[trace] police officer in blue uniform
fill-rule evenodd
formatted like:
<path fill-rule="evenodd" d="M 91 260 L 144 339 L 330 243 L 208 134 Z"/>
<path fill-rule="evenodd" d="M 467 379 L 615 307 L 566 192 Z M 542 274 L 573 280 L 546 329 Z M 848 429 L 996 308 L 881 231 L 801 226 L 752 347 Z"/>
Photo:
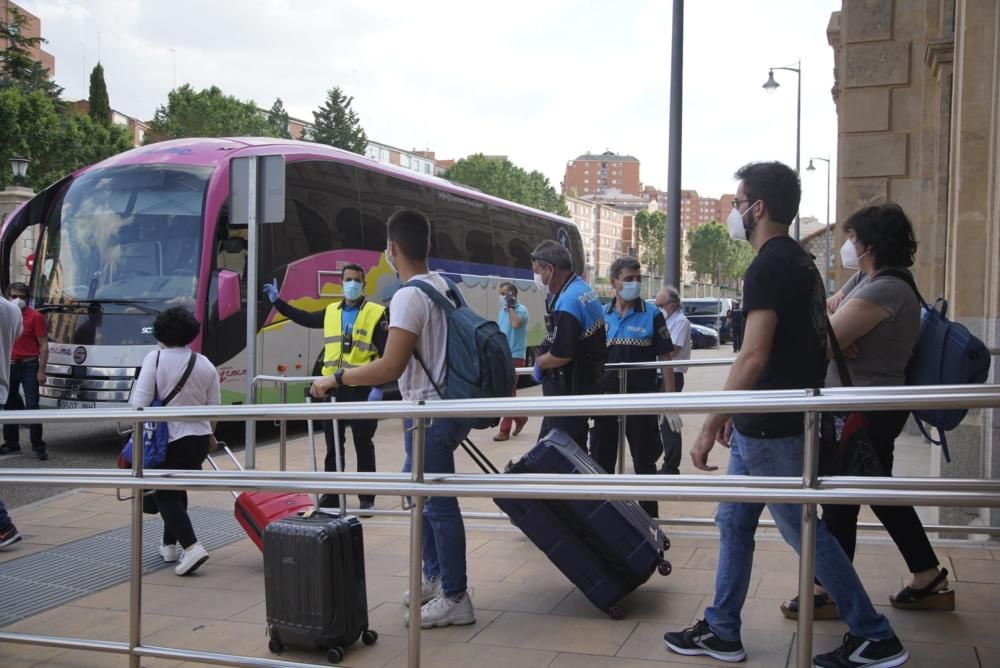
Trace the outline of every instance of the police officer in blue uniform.
<path fill-rule="evenodd" d="M 647 362 L 669 359 L 674 349 L 664 316 L 658 308 L 648 304 L 640 297 L 641 279 L 641 265 L 634 257 L 620 257 L 611 264 L 610 279 L 616 295 L 606 309 L 608 363 Z M 636 474 L 653 474 L 657 472 L 656 463 L 661 451 L 661 443 L 657 415 L 634 415 L 626 417 L 625 430 Z M 595 426 L 591 433 L 590 450 L 592 457 L 609 473 L 614 473 L 618 450 L 619 421 L 617 416 L 600 416 L 595 419 Z M 628 370 L 627 393 L 674 392 L 674 374 L 663 373 L 662 388 L 658 386 L 656 369 Z M 602 377 L 603 391 L 609 394 L 620 394 L 619 376 L 616 370 L 608 370 Z M 642 506 L 653 518 L 658 516 L 656 501 L 640 501 Z"/>
<path fill-rule="evenodd" d="M 607 356 L 604 314 L 597 294 L 582 278 L 573 272 L 570 254 L 566 247 L 551 239 L 540 243 L 531 254 L 532 266 L 536 282 L 547 292 L 545 321 L 546 335 L 535 361 L 533 377 L 542 384 L 544 396 L 560 396 L 602 393 L 600 382 Z M 588 417 L 582 416 L 544 417 L 540 433 L 541 439 L 554 427 L 566 432 L 582 449 L 586 447 L 588 428 Z"/>

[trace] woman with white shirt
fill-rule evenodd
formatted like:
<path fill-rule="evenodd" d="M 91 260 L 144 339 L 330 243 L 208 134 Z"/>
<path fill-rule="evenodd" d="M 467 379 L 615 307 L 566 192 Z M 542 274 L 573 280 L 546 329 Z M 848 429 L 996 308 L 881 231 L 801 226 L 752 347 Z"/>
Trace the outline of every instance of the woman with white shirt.
<path fill-rule="evenodd" d="M 183 307 L 174 307 L 160 313 L 154 321 L 153 333 L 162 348 L 151 352 L 145 357 L 130 400 L 132 407 L 149 407 L 155 397 L 164 398 L 180 385 L 180 389 L 169 403 L 170 407 L 220 405 L 220 384 L 216 368 L 206 357 L 190 350 L 189 345 L 198 335 L 200 327 L 192 313 Z M 186 491 L 155 490 L 154 498 L 164 523 L 163 540 L 159 550 L 165 562 L 179 562 L 175 569 L 177 575 L 190 575 L 210 557 L 204 547 L 198 542 L 187 511 L 188 499 Z M 213 421 L 196 422 L 168 422 L 168 445 L 166 459 L 158 468 L 169 469 L 200 470 L 208 452 L 216 447 Z M 181 385 L 190 364 L 192 369 Z"/>

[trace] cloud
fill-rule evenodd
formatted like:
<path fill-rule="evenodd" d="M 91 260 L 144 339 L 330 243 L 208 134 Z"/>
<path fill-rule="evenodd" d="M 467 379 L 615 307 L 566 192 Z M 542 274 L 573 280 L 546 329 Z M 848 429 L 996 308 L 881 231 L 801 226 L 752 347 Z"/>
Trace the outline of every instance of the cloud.
<path fill-rule="evenodd" d="M 309 119 L 329 88 L 338 84 L 351 96 L 370 138 L 405 148 L 430 148 L 443 157 L 460 157 L 477 151 L 506 155 L 525 168 L 541 170 L 558 187 L 566 161 L 587 150 L 628 152 L 642 160 L 642 181 L 666 189 L 667 177 L 670 67 L 670 3 L 656 0 L 623 0 L 619 3 L 512 0 L 506 3 L 265 0 L 141 2 L 137 0 L 24 0 L 25 7 L 41 17 L 48 50 L 56 56 L 57 80 L 71 98 L 86 97 L 87 78 L 100 50 L 113 106 L 126 114 L 149 119 L 175 81 L 203 88 L 212 85 L 267 108 L 279 96 L 292 115 Z M 795 120 L 795 74 L 776 72 L 781 88 L 770 97 L 761 88 L 769 67 L 803 59 L 802 169 L 810 156 L 836 152 L 836 118 L 830 94 L 833 62 L 824 31 L 838 0 L 703 0 L 685 3 L 683 185 L 714 196 L 735 190 L 732 174 L 739 165 L 755 158 L 794 162 Z M 803 214 L 825 212 L 825 175 L 804 172 Z"/>

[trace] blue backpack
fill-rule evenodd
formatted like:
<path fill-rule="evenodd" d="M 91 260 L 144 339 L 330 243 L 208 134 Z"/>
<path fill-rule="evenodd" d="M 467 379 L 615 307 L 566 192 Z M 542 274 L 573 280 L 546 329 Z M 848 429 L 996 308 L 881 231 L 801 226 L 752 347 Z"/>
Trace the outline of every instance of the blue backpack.
<path fill-rule="evenodd" d="M 166 422 L 154 422 L 148 421 L 143 423 L 143 468 L 154 468 L 162 464 L 166 459 L 169 440 L 168 426 Z M 166 406 L 174 399 L 184 386 L 190 376 L 198 356 L 192 352 L 184 373 L 176 386 L 161 402 L 155 383 L 156 372 L 158 368 L 159 356 L 158 351 L 154 373 L 154 397 L 150 407 Z M 130 467 L 132 463 L 133 437 L 129 437 L 122 450 L 119 457 L 119 464 L 121 468 Z"/>
<path fill-rule="evenodd" d="M 474 399 L 512 397 L 514 390 L 515 371 L 508 341 L 496 322 L 485 319 L 469 307 L 457 286 L 446 278 L 450 300 L 429 284 L 420 280 L 409 281 L 404 287 L 412 286 L 421 290 L 438 306 L 444 310 L 447 320 L 446 367 L 446 387 L 443 393 L 434 381 L 426 365 L 415 350 L 414 355 L 442 399 Z M 487 429 L 498 425 L 500 418 L 465 418 L 458 420 L 474 429 Z"/>
<path fill-rule="evenodd" d="M 991 355 L 984 342 L 973 335 L 966 327 L 947 318 L 948 301 L 940 297 L 932 307 L 924 301 L 909 273 L 886 269 L 877 276 L 894 276 L 907 282 L 913 290 L 921 305 L 921 320 L 919 337 L 906 372 L 907 385 L 936 385 L 977 384 L 986 382 L 991 364 Z M 945 432 L 953 429 L 961 423 L 968 411 L 964 409 L 924 409 L 911 412 L 917 427 L 928 441 L 941 446 L 946 461 L 951 462 Z M 937 429 L 938 440 L 931 437 L 925 424 Z"/>

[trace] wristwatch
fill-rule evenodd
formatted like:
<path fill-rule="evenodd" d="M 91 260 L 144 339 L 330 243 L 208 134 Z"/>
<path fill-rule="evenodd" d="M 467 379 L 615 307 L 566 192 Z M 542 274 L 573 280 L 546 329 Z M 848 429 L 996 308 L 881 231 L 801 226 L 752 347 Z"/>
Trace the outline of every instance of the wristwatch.
<path fill-rule="evenodd" d="M 340 368 L 335 371 L 334 376 L 335 382 L 338 387 L 343 386 L 343 380 L 342 380 L 345 370 L 344 368 Z"/>

